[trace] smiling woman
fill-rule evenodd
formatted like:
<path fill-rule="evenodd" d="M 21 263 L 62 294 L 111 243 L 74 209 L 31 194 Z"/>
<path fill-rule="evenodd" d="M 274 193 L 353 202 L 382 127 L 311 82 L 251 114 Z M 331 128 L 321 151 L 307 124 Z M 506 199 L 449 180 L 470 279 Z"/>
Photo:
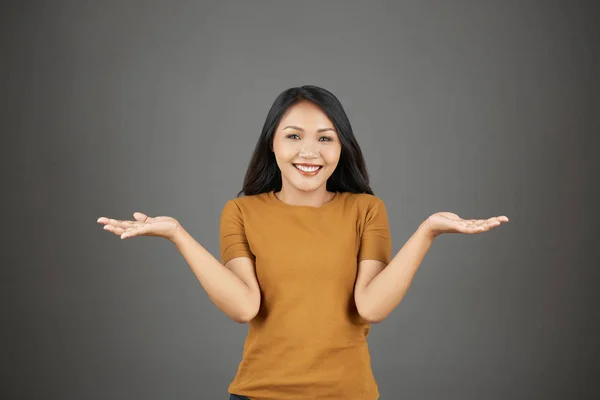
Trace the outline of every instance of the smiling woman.
<path fill-rule="evenodd" d="M 311 85 L 285 90 L 275 100 L 268 114 L 250 162 L 244 181 L 243 187 L 238 195 L 256 195 L 274 190 L 280 198 L 290 202 L 301 201 L 307 204 L 317 204 L 316 199 L 323 196 L 330 197 L 332 192 L 368 193 L 373 194 L 369 181 L 364 158 L 354 134 L 349 120 L 339 100 L 330 92 L 322 88 Z"/>
<path fill-rule="evenodd" d="M 318 190 L 326 191 L 325 184 L 338 166 L 341 150 L 340 140 L 328 116 L 316 105 L 307 101 L 302 101 L 290 107 L 282 117 L 280 124 L 286 127 L 276 130 L 272 147 L 278 167 L 281 172 L 282 182 L 282 187 L 278 197 L 285 201 L 293 201 L 293 197 L 298 197 L 296 191 L 311 192 L 313 199 L 323 198 L 323 193 Z"/>
<path fill-rule="evenodd" d="M 123 239 L 136 236 L 163 236 L 175 244 L 214 303 L 235 322 L 250 324 L 238 370 L 228 389 L 232 399 L 247 398 L 254 400 L 337 399 L 376 400 L 380 395 L 372 372 L 367 337 L 371 324 L 384 320 L 401 301 L 435 237 L 444 233 L 480 234 L 509 220 L 503 216 L 485 220 L 463 219 L 451 212 L 437 212 L 426 219 L 393 258 L 386 205 L 371 190 L 362 153 L 341 104 L 333 94 L 319 87 L 304 86 L 286 90 L 277 97 L 268 114 L 247 170 L 242 191 L 224 205 L 220 221 L 220 260 L 212 256 L 172 217 L 151 217 L 139 212 L 134 213 L 135 221 L 121 221 L 103 217 L 97 220 Z"/>

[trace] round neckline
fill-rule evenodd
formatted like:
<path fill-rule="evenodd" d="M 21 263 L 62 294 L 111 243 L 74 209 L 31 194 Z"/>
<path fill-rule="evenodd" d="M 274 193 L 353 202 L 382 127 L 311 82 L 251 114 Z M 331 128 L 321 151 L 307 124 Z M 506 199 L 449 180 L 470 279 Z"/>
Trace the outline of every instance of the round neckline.
<path fill-rule="evenodd" d="M 340 196 L 340 192 L 334 192 L 334 197 L 329 201 L 318 207 L 314 206 L 306 205 L 295 205 L 287 203 L 278 198 L 275 194 L 275 190 L 272 190 L 267 193 L 268 198 L 272 203 L 282 207 L 290 209 L 315 210 L 315 211 L 320 210 L 327 208 L 332 205 L 338 200 Z"/>

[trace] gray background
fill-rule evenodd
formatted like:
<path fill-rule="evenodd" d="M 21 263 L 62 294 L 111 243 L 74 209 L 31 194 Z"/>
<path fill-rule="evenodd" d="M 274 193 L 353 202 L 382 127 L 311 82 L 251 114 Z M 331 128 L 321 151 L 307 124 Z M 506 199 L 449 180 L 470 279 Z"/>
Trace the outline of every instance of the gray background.
<path fill-rule="evenodd" d="M 314 83 L 333 91 L 344 104 L 366 157 L 374 190 L 388 206 L 395 253 L 425 218 L 436 211 L 452 211 L 470 219 L 506 214 L 512 222 L 480 236 L 446 235 L 436 240 L 402 303 L 387 320 L 373 328 L 370 338 L 374 371 L 384 399 L 584 399 L 599 395 L 596 371 L 598 352 L 598 233 L 594 166 L 600 129 L 598 15 L 591 2 L 489 1 L 333 2 L 116 2 L 3 2 L 1 13 L 3 178 L 6 221 L 2 268 L 2 399 L 224 399 L 240 358 L 247 327 L 230 321 L 210 301 L 182 257 L 168 240 L 146 237 L 122 241 L 95 223 L 99 215 L 130 219 L 133 211 L 176 217 L 211 253 L 218 255 L 218 221 L 223 204 L 240 189 L 245 169 L 268 109 L 277 94 L 288 87 Z"/>

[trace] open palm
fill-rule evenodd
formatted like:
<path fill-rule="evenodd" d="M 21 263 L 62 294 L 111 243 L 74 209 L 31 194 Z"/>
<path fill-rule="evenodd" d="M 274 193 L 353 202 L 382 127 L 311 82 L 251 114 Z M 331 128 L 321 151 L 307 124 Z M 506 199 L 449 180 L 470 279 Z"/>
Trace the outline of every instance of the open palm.
<path fill-rule="evenodd" d="M 104 229 L 113 233 L 119 236 L 123 239 L 138 236 L 156 236 L 171 239 L 175 234 L 179 226 L 179 222 L 174 218 L 166 216 L 161 216 L 152 218 L 140 212 L 135 212 L 133 215 L 135 220 L 131 221 L 127 220 L 120 220 L 104 217 L 100 217 L 97 222 L 104 225 Z"/>
<path fill-rule="evenodd" d="M 449 212 L 439 212 L 432 215 L 428 218 L 429 227 L 433 235 L 436 236 L 443 233 L 452 233 L 475 234 L 485 232 L 500 225 L 501 224 L 509 221 L 507 217 L 505 216 L 492 217 L 487 219 L 464 219 L 453 213 Z"/>

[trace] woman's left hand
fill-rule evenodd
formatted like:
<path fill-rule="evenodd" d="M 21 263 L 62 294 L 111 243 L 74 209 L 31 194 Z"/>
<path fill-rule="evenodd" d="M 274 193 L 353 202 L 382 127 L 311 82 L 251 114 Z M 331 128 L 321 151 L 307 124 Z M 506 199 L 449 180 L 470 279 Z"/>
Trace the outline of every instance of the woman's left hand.
<path fill-rule="evenodd" d="M 453 213 L 447 212 L 439 212 L 430 216 L 425 223 L 430 234 L 434 237 L 444 233 L 478 234 L 489 230 L 509 221 L 507 217 L 505 216 L 492 217 L 487 219 L 464 219 Z"/>

